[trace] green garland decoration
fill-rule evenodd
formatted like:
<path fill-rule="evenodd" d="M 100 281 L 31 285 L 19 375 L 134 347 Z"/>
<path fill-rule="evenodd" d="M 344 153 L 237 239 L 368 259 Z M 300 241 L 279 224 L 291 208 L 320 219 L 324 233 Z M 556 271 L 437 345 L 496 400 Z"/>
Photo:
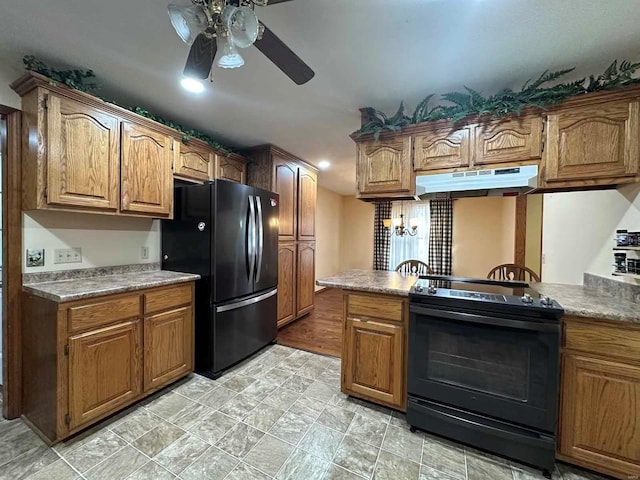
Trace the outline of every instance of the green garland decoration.
<path fill-rule="evenodd" d="M 82 70 L 78 69 L 64 70 L 58 70 L 51 68 L 31 54 L 23 57 L 23 64 L 27 70 L 36 72 L 49 78 L 52 85 L 63 84 L 71 88 L 96 96 L 104 101 L 127 109 L 137 114 L 145 117 L 178 131 L 182 134 L 182 142 L 188 144 L 190 138 L 196 138 L 206 142 L 212 148 L 224 151 L 228 157 L 233 152 L 232 149 L 218 142 L 208 135 L 200 131 L 193 129 L 189 129 L 171 120 L 168 120 L 141 107 L 137 106 L 132 107 L 120 105 L 115 101 L 101 97 L 95 93 L 101 86 L 95 81 L 96 77 L 93 70 Z"/>
<path fill-rule="evenodd" d="M 552 86 L 546 86 L 573 71 L 576 67 L 550 72 L 546 69 L 535 81 L 527 80 L 519 92 L 506 88 L 496 94 L 486 97 L 471 88 L 465 87 L 465 92 L 452 92 L 441 95 L 441 99 L 453 105 L 437 105 L 429 109 L 429 103 L 435 95 L 431 93 L 420 102 L 411 116 L 405 114 L 405 109 L 403 101 L 394 115 L 389 117 L 383 112 L 371 107 L 366 109 L 371 120 L 353 134 L 358 137 L 372 133 L 376 141 L 383 131 L 398 132 L 405 126 L 425 122 L 445 119 L 454 124 L 471 115 L 476 115 L 485 119 L 500 118 L 510 114 L 519 114 L 527 107 L 543 108 L 559 104 L 571 97 L 585 93 L 616 89 L 640 83 L 640 78 L 634 78 L 634 74 L 640 67 L 640 62 L 634 63 L 622 61 L 619 65 L 616 59 L 604 72 L 596 77 L 592 75 L 569 83 L 559 83 Z"/>

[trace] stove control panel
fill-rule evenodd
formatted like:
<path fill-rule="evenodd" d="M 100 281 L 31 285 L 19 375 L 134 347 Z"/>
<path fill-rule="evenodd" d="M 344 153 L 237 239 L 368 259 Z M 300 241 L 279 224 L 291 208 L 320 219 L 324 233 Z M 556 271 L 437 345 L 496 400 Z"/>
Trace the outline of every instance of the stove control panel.
<path fill-rule="evenodd" d="M 533 300 L 532 296 L 528 293 L 526 293 L 521 297 L 521 301 L 525 304 L 533 304 Z"/>

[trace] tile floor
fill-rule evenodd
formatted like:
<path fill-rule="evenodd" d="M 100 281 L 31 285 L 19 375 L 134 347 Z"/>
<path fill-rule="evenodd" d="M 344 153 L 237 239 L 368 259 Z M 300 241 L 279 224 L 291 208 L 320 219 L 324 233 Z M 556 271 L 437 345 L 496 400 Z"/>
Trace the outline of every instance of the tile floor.
<path fill-rule="evenodd" d="M 161 480 L 179 478 L 185 480 L 207 479 L 244 480 L 358 480 L 372 478 L 378 480 L 534 480 L 543 478 L 539 472 L 444 440 L 420 433 L 411 434 L 402 414 L 348 397 L 339 392 L 340 363 L 338 359 L 276 345 L 263 350 L 216 381 L 194 375 L 65 442 L 48 449 L 21 420 L 0 421 L 0 478 L 15 480 L 26 478 L 33 480 L 100 479 Z M 554 474 L 554 480 L 596 480 L 600 477 L 559 464 Z"/>

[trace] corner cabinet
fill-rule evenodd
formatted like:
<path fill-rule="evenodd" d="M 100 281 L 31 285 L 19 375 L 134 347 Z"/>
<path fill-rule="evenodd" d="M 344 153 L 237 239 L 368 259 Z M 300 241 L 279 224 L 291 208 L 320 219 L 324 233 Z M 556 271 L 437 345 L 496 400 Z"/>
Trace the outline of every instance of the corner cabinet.
<path fill-rule="evenodd" d="M 562 354 L 560 419 L 559 426 L 558 458 L 621 479 L 635 478 L 640 474 L 640 328 L 632 324 L 609 322 L 601 320 L 565 317 Z"/>
<path fill-rule="evenodd" d="M 163 134 L 143 126 L 128 122 L 122 122 L 122 151 L 121 174 L 121 211 L 125 213 L 150 214 L 159 217 L 168 217 L 172 216 L 173 184 L 173 178 L 171 168 L 174 148 L 172 137 Z"/>
<path fill-rule="evenodd" d="M 289 153 L 273 145 L 265 145 L 243 152 L 249 161 L 247 172 L 248 184 L 262 189 L 276 191 L 279 195 L 279 234 L 278 327 L 280 328 L 313 310 L 315 291 L 315 238 L 317 191 L 317 169 Z"/>
<path fill-rule="evenodd" d="M 632 101 L 622 100 L 564 109 L 549 114 L 543 176 L 547 187 L 568 186 L 584 186 L 626 183 L 635 181 L 638 174 L 640 150 L 640 100 L 636 99 Z"/>
<path fill-rule="evenodd" d="M 193 282 L 189 283 L 60 303 L 25 293 L 23 299 L 24 310 L 23 365 L 30 374 L 23 379 L 23 415 L 34 428 L 51 443 L 62 440 L 184 376 L 193 371 Z"/>
<path fill-rule="evenodd" d="M 415 176 L 412 163 L 412 138 L 408 136 L 399 136 L 377 141 L 373 140 L 357 144 L 357 183 L 358 197 L 363 198 L 368 196 L 379 197 L 403 197 L 415 195 Z"/>
<path fill-rule="evenodd" d="M 342 370 L 341 389 L 343 393 L 401 410 L 406 411 L 407 341 L 408 303 L 407 297 L 399 297 L 379 294 L 368 294 L 357 292 L 345 292 L 344 299 Z"/>

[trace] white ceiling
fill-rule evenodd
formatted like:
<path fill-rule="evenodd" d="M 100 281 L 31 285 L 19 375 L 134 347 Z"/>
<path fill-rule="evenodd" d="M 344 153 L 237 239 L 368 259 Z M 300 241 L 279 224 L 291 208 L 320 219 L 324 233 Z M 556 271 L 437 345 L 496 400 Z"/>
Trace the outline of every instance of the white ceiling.
<path fill-rule="evenodd" d="M 333 166 L 320 174 L 320 184 L 343 194 L 353 194 L 355 178 L 355 146 L 347 135 L 359 127 L 359 106 L 374 106 L 392 114 L 402 98 L 410 109 L 429 92 L 444 93 L 466 85 L 490 94 L 505 86 L 516 87 L 543 70 L 578 65 L 576 76 L 600 72 L 614 58 L 640 60 L 640 1 L 527 0 L 300 0 L 259 9 L 258 16 L 317 72 L 308 84 L 298 87 L 254 48 L 242 51 L 246 66 L 234 71 L 214 70 L 215 82 L 199 97 L 183 91 L 177 84 L 189 49 L 172 30 L 166 11 L 166 0 L 0 0 L 0 68 L 20 72 L 22 55 L 31 53 L 58 67 L 93 68 L 103 86 L 102 94 L 118 101 L 143 106 L 162 115 L 210 133 L 235 148 L 271 142 L 312 163 L 327 159 Z"/>

